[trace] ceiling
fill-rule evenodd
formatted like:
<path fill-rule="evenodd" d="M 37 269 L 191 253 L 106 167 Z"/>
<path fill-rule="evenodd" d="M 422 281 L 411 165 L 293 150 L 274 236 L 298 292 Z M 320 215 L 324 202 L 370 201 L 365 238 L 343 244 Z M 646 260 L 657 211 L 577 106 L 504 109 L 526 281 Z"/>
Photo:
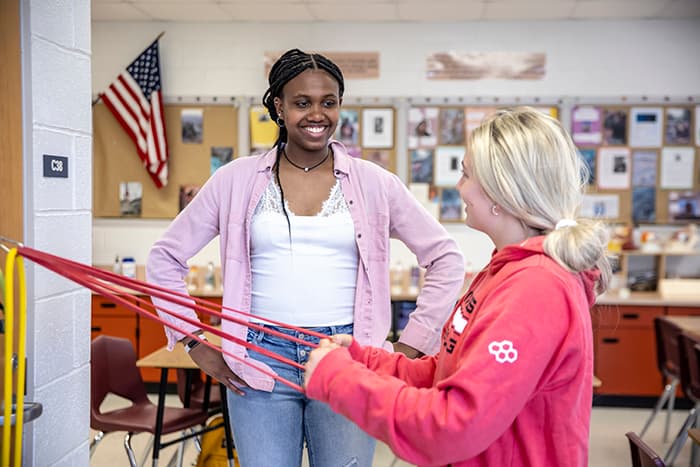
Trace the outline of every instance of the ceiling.
<path fill-rule="evenodd" d="M 677 19 L 700 18 L 700 0 L 92 0 L 92 21 L 156 21 L 193 22 L 423 22 L 494 21 L 624 19 Z"/>

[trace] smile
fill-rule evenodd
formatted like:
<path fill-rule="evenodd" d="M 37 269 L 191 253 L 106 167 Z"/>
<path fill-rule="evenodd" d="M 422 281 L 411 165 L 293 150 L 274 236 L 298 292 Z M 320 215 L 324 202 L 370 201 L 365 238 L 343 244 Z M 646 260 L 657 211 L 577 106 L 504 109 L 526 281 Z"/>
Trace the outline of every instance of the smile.
<path fill-rule="evenodd" d="M 304 130 L 310 133 L 315 134 L 319 134 L 325 131 L 326 127 L 324 126 L 315 126 L 313 127 L 304 127 Z"/>

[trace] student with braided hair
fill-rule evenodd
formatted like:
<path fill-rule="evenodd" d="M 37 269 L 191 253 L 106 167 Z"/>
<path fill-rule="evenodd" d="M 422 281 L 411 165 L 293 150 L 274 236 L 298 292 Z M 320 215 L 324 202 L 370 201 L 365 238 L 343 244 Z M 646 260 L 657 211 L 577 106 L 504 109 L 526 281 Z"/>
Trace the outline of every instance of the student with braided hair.
<path fill-rule="evenodd" d="M 352 420 L 371 435 L 387 443 L 402 459 L 419 465 L 482 466 L 553 466 L 587 467 L 593 369 L 593 339 L 589 312 L 597 293 L 603 293 L 609 281 L 610 267 L 606 258 L 607 230 L 603 224 L 576 218 L 587 178 L 581 158 L 568 134 L 557 121 L 530 107 L 499 111 L 474 130 L 462 163 L 463 175 L 456 185 L 466 206 L 468 226 L 487 234 L 496 245 L 490 263 L 478 274 L 443 329 L 440 354 L 411 360 L 368 347 L 350 336 L 335 336 L 310 353 L 305 379 L 307 397 L 329 403 L 332 409 Z"/>
<path fill-rule="evenodd" d="M 276 146 L 265 155 L 237 159 L 217 170 L 189 205 L 176 218 L 148 255 L 147 280 L 183 292 L 188 259 L 219 234 L 223 275 L 223 305 L 261 317 L 331 335 L 341 333 L 351 334 L 363 345 L 382 347 L 414 357 L 438 351 L 440 331 L 464 281 L 463 259 L 455 242 L 432 216 L 420 206 L 398 177 L 370 162 L 350 157 L 344 145 L 331 139 L 338 123 L 345 84 L 340 69 L 326 57 L 294 49 L 284 53 L 269 71 L 269 87 L 262 100 L 271 118 L 280 126 Z M 375 441 L 322 402 L 312 400 L 243 363 L 204 345 L 194 345 L 189 354 L 202 370 L 228 386 L 234 441 L 243 467 L 299 467 L 305 443 L 311 466 L 371 466 Z M 398 343 L 385 342 L 391 323 L 389 273 L 390 237 L 403 241 L 426 269 L 425 284 L 417 300 L 417 305 Z M 223 319 L 222 331 L 304 365 L 311 348 Z M 301 386 L 304 372 L 224 339 L 223 348 L 256 367 L 271 371 Z M 180 339 L 189 345 L 193 339 L 166 328 L 170 348 Z M 161 316 L 187 331 L 196 332 L 198 328 L 161 312 Z M 196 318 L 193 310 L 164 303 L 162 308 L 175 309 L 180 315 Z M 288 328 L 264 325 L 292 336 Z"/>

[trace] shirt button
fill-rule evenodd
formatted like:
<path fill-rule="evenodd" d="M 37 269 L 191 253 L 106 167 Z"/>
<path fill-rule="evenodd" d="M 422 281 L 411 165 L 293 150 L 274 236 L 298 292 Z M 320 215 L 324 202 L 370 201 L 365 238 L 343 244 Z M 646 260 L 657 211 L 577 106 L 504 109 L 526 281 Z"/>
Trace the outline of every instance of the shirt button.
<path fill-rule="evenodd" d="M 362 235 L 360 232 L 358 235 L 357 233 L 357 238 L 361 238 L 362 236 Z"/>
<path fill-rule="evenodd" d="M 350 200 L 349 203 L 351 206 L 353 204 L 353 200 Z"/>
<path fill-rule="evenodd" d="M 367 299 L 367 304 L 370 305 L 371 305 L 372 301 L 370 298 L 368 301 Z"/>

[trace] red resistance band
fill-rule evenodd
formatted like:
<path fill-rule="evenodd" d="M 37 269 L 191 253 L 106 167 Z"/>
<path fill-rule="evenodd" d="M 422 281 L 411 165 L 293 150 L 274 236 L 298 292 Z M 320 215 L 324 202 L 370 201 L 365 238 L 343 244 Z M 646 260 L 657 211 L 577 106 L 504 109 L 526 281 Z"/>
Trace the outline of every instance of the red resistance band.
<path fill-rule="evenodd" d="M 134 279 L 23 246 L 18 248 L 18 254 L 107 298 L 145 317 L 156 321 L 196 340 L 202 344 L 214 349 L 300 392 L 304 392 L 302 387 L 274 373 L 257 367 L 249 361 L 222 349 L 194 334 L 190 333 L 158 316 L 157 309 L 189 324 L 197 326 L 206 331 L 298 369 L 304 369 L 304 366 L 261 347 L 224 332 L 220 329 L 161 307 L 157 308 L 149 301 L 134 295 L 136 303 L 123 299 L 124 288 L 164 300 L 177 305 L 182 305 L 204 314 L 226 320 L 316 349 L 317 344 L 267 328 L 263 325 L 251 322 L 231 314 L 224 315 L 219 309 L 226 310 L 247 318 L 253 317 L 271 324 L 322 339 L 330 337 L 324 334 L 255 315 L 228 307 L 222 306 L 206 300 Z"/>

